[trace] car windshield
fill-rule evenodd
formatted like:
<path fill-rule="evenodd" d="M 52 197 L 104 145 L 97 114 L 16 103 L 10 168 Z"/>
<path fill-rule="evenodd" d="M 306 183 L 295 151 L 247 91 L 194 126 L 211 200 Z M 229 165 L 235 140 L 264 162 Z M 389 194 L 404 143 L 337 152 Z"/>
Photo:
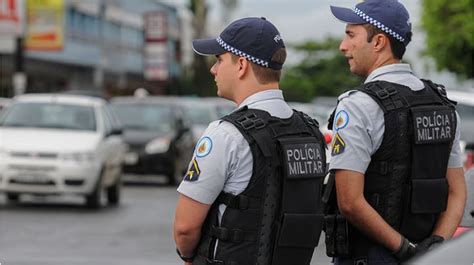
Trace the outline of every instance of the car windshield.
<path fill-rule="evenodd" d="M 167 105 L 138 104 L 115 104 L 113 107 L 115 110 L 118 117 L 122 124 L 125 129 L 131 129 L 153 131 L 168 132 L 172 131 L 174 126 L 172 116 L 172 107 Z"/>
<path fill-rule="evenodd" d="M 51 103 L 44 103 L 20 102 L 10 105 L 8 109 L 0 121 L 0 126 L 7 127 L 19 127 L 42 128 L 94 131 L 96 130 L 96 124 L 94 112 L 92 107 L 67 104 Z"/>

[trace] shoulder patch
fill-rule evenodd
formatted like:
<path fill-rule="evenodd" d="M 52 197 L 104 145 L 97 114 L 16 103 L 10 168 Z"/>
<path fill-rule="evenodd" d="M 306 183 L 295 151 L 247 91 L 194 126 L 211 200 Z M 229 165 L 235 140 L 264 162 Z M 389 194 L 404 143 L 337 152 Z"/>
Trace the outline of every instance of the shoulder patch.
<path fill-rule="evenodd" d="M 344 152 L 345 150 L 345 146 L 346 146 L 344 141 L 340 135 L 338 134 L 340 133 L 336 133 L 335 137 L 333 142 L 331 155 L 333 156 L 338 155 Z"/>
<path fill-rule="evenodd" d="M 348 125 L 349 121 L 349 117 L 348 113 L 344 110 L 341 110 L 336 114 L 334 122 L 334 127 L 336 132 L 344 128 Z"/>
<path fill-rule="evenodd" d="M 201 158 L 206 156 L 211 152 L 212 148 L 212 143 L 213 145 L 211 138 L 207 136 L 203 136 L 198 142 L 196 146 L 196 156 Z"/>
<path fill-rule="evenodd" d="M 192 182 L 197 181 L 199 177 L 201 172 L 198 164 L 196 160 L 197 159 L 193 159 L 189 168 L 184 178 L 184 181 L 187 181 Z"/>

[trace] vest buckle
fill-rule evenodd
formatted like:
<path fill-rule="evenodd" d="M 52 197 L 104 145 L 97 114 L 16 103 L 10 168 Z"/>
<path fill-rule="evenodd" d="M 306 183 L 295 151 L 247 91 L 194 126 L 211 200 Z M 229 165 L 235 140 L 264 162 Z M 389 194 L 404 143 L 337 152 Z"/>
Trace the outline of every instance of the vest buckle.
<path fill-rule="evenodd" d="M 222 227 L 215 227 L 215 237 L 219 239 L 220 240 L 224 241 L 228 241 L 230 237 L 230 232 L 228 228 Z"/>
<path fill-rule="evenodd" d="M 244 239 L 244 231 L 240 229 L 233 229 L 232 232 L 233 232 L 232 239 L 233 242 L 238 243 L 242 242 Z"/>
<path fill-rule="evenodd" d="M 382 99 L 386 99 L 393 95 L 397 94 L 397 90 L 396 89 L 392 87 L 387 87 L 389 88 L 380 88 L 382 89 L 375 92 L 378 98 L 384 100 Z"/>
<path fill-rule="evenodd" d="M 242 126 L 244 130 L 249 130 L 254 128 L 259 129 L 260 129 L 266 126 L 265 122 L 261 119 L 259 118 L 253 113 L 250 114 L 245 116 L 243 116 L 237 119 L 237 122 Z"/>

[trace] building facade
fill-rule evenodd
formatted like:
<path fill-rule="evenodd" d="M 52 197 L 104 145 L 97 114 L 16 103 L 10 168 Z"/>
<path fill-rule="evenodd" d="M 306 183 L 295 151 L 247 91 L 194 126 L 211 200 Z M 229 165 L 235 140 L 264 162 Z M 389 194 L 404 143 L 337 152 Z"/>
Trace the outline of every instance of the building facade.
<path fill-rule="evenodd" d="M 63 0 L 63 43 L 62 48 L 53 50 L 44 50 L 24 49 L 23 66 L 27 78 L 26 93 L 51 92 L 69 90 L 85 90 L 108 96 L 120 94 L 129 94 L 139 87 L 143 87 L 155 94 L 167 94 L 166 88 L 172 85 L 177 80 L 181 73 L 180 28 L 180 22 L 176 8 L 153 0 L 130 1 L 126 0 Z M 0 52 L 0 96 L 10 96 L 14 94 L 12 77 L 17 67 L 17 59 L 14 53 L 4 53 Z M 153 53 L 147 52 L 147 48 L 150 44 L 146 37 L 145 16 L 149 14 L 160 14 L 159 23 L 155 23 L 153 29 L 164 36 L 160 40 L 160 53 Z M 150 67 L 151 61 L 163 69 L 162 74 L 158 76 L 146 76 L 146 72 Z M 24 5 L 28 9 L 29 0 Z"/>

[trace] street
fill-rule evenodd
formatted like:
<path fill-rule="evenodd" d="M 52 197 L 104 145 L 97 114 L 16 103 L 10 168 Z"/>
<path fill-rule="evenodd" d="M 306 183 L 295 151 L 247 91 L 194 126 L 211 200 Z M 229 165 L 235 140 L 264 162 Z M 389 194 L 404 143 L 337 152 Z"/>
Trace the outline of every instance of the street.
<path fill-rule="evenodd" d="M 157 184 L 136 184 L 124 186 L 122 202 L 118 207 L 105 206 L 99 210 L 89 210 L 84 207 L 82 198 L 76 197 L 53 197 L 49 198 L 27 197 L 22 198 L 22 202 L 17 205 L 6 204 L 3 194 L 0 194 L 0 264 L 5 265 L 118 265 L 122 264 L 145 265 L 169 265 L 182 264 L 176 255 L 174 242 L 172 238 L 172 225 L 177 197 L 175 188 Z M 319 246 L 316 250 L 311 264 L 330 264 L 324 253 L 324 247 Z M 323 245 L 323 237 L 319 243 Z"/>

